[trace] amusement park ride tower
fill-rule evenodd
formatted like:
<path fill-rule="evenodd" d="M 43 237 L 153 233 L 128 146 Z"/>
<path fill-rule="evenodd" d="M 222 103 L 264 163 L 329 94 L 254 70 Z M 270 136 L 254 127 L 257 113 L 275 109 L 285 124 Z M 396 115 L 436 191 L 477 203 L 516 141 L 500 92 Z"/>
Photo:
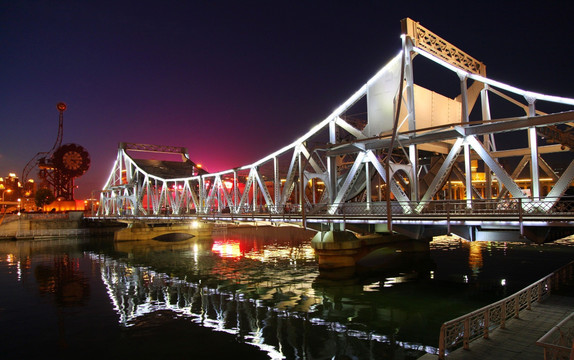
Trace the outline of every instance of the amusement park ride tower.
<path fill-rule="evenodd" d="M 90 163 L 90 158 L 89 154 L 82 146 L 72 143 L 62 145 L 63 133 L 63 114 L 67 107 L 65 103 L 61 102 L 57 104 L 59 113 L 59 125 L 57 138 L 55 143 L 50 151 L 37 153 L 28 163 L 24 169 L 22 178 L 25 183 L 30 172 L 37 167 L 40 180 L 39 188 L 47 188 L 51 189 L 57 199 L 66 200 L 74 200 L 74 179 L 81 176 L 89 169 Z"/>

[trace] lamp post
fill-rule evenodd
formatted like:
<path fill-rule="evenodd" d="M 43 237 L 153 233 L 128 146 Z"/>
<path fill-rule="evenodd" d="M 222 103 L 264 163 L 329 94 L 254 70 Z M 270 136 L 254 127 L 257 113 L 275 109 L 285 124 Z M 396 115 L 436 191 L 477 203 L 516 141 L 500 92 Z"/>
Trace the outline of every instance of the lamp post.
<path fill-rule="evenodd" d="M 6 201 L 5 200 L 5 194 L 8 192 L 9 193 L 13 191 L 11 189 L 7 189 L 3 191 L 2 196 L 2 202 Z"/>
<path fill-rule="evenodd" d="M 19 198 L 17 199 L 18 203 L 18 230 L 17 235 L 16 237 L 20 236 L 21 232 L 21 215 L 20 211 L 21 205 L 21 199 Z"/>

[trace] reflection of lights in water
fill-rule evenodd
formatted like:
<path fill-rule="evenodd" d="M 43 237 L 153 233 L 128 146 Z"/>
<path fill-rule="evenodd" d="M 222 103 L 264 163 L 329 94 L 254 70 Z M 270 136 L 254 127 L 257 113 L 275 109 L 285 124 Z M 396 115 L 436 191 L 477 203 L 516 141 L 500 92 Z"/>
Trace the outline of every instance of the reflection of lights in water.
<path fill-rule="evenodd" d="M 399 276 L 386 278 L 384 283 L 384 287 L 391 287 L 395 284 L 403 283 L 407 282 L 413 278 L 413 276 L 417 276 L 416 275 L 410 274 L 406 274 Z"/>
<path fill-rule="evenodd" d="M 17 279 L 19 281 L 21 281 L 22 275 L 22 270 L 21 263 L 19 259 L 17 260 L 15 255 L 13 254 L 7 254 L 6 261 L 8 264 L 8 266 L 14 266 L 16 267 Z"/>
<path fill-rule="evenodd" d="M 236 335 L 241 334 L 244 343 L 253 345 L 266 352 L 270 359 L 285 359 L 282 348 L 284 345 L 281 341 L 276 345 L 265 344 L 265 329 L 269 327 L 264 321 L 249 322 L 247 330 L 239 319 L 250 314 L 276 314 L 282 318 L 302 319 L 302 312 L 314 311 L 314 304 L 320 304 L 319 298 L 313 295 L 312 280 L 307 278 L 309 274 L 304 275 L 301 281 L 307 283 L 307 287 L 295 288 L 294 284 L 283 286 L 283 289 L 274 288 L 272 292 L 287 294 L 288 291 L 292 292 L 291 296 L 308 302 L 306 309 L 281 307 L 283 302 L 268 307 L 262 299 L 252 299 L 241 293 L 205 287 L 200 282 L 192 283 L 160 273 L 144 267 L 134 267 L 128 276 L 126 270 L 127 266 L 121 262 L 91 254 L 93 260 L 99 262 L 102 280 L 106 287 L 108 295 L 120 318 L 119 323 L 126 328 L 133 325 L 136 318 L 162 310 L 169 310 L 201 326 L 220 332 Z M 307 319 L 312 325 L 323 326 L 328 330 L 343 334 L 349 337 L 389 344 L 398 345 L 405 349 L 412 349 L 437 354 L 436 348 L 415 343 L 402 342 L 388 336 L 350 328 L 345 324 L 320 318 L 312 317 Z M 233 310 L 230 314 L 226 310 L 231 302 L 244 303 L 246 305 L 234 306 L 235 309 L 245 309 L 245 314 L 230 322 L 228 316 L 235 316 Z M 409 275 L 392 278 L 392 282 L 403 282 Z M 373 291 L 380 283 L 371 284 Z M 250 310 L 250 305 L 259 310 Z M 250 328 L 255 323 L 256 327 Z"/>
<path fill-rule="evenodd" d="M 477 275 L 480 271 L 483 266 L 483 262 L 482 249 L 485 243 L 479 242 L 470 242 L 469 245 L 469 261 L 468 259 L 469 267 L 473 271 L 473 275 Z"/>
<path fill-rule="evenodd" d="M 433 237 L 433 240 L 429 244 L 430 249 L 433 250 L 451 251 L 452 250 L 460 247 L 463 239 L 457 236 L 453 235 L 444 235 L 440 236 Z"/>
<path fill-rule="evenodd" d="M 241 257 L 241 253 L 240 244 L 239 240 L 215 240 L 212 247 L 212 252 L 217 253 L 223 257 L 232 257 L 234 258 Z"/>
<path fill-rule="evenodd" d="M 367 285 L 364 285 L 362 290 L 366 292 L 379 291 L 380 285 L 380 281 Z"/>
<path fill-rule="evenodd" d="M 314 259 L 314 249 L 310 247 L 305 247 L 295 248 L 288 246 L 281 246 L 267 245 L 263 250 L 251 251 L 245 254 L 245 257 L 251 259 L 260 261 L 264 263 L 272 262 L 276 262 L 280 259 L 289 259 L 290 265 L 296 266 L 298 260 L 310 260 Z"/>
<path fill-rule="evenodd" d="M 468 283 L 469 280 L 468 275 L 463 275 L 463 281 L 464 283 Z"/>

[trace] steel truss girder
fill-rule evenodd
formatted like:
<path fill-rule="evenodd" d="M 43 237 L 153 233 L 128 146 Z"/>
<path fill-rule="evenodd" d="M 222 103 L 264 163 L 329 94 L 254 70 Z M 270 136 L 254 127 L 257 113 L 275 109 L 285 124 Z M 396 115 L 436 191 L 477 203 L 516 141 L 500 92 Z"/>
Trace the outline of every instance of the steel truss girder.
<path fill-rule="evenodd" d="M 311 175 L 327 177 L 321 202 L 328 193 L 333 212 L 347 197 L 349 192 L 354 189 L 361 191 L 355 184 L 365 164 L 372 164 L 380 177 L 387 184 L 400 204 L 409 203 L 409 198 L 394 179 L 395 165 L 391 166 L 389 180 L 383 166 L 374 151 L 388 148 L 391 140 L 387 135 L 367 139 L 363 132 L 343 120 L 344 113 L 366 95 L 368 86 L 382 74 L 382 70 L 324 120 L 295 142 L 250 165 L 216 174 L 208 174 L 181 179 L 164 179 L 143 172 L 121 147 L 115 164 L 101 196 L 101 213 L 109 214 L 130 211 L 134 214 L 152 212 L 158 215 L 164 206 L 169 206 L 172 213 L 181 214 L 194 207 L 199 214 L 213 211 L 217 203 L 217 211 L 221 211 L 222 204 L 226 202 L 234 212 L 241 212 L 248 204 L 251 189 L 253 185 L 254 209 L 257 204 L 257 184 L 261 190 L 264 200 L 270 210 L 281 211 L 292 196 L 298 176 L 301 191 L 298 201 L 300 205 L 309 204 L 303 186 Z M 416 165 L 415 145 L 441 143 L 448 155 L 416 208 L 420 213 L 437 193 L 455 165 L 461 149 L 470 146 L 510 193 L 515 197 L 524 198 L 524 194 L 513 179 L 495 160 L 497 152 L 492 152 L 475 137 L 570 122 L 574 121 L 574 111 L 547 115 L 491 120 L 487 92 L 503 89 L 526 97 L 531 105 L 529 115 L 541 113 L 533 109 L 534 100 L 552 101 L 564 104 L 574 105 L 574 100 L 529 93 L 452 66 L 416 46 L 407 46 L 403 42 L 403 49 L 427 57 L 459 75 L 485 84 L 482 93 L 484 123 L 466 123 L 454 128 L 456 124 L 448 124 L 441 128 L 417 129 L 414 122 L 414 97 L 412 93 L 404 100 L 409 114 L 405 118 L 412 122 L 408 132 L 397 134 L 393 142 L 402 150 L 413 147 L 406 155 L 413 167 L 409 173 L 411 185 L 418 182 L 421 166 Z M 320 157 L 317 151 L 307 148 L 308 140 L 327 127 L 328 141 L 324 148 L 324 157 Z M 574 168 L 572 164 L 563 173 L 548 196 L 563 193 L 574 177 Z M 273 161 L 274 199 L 270 195 L 259 167 L 269 161 Z M 279 156 L 291 156 L 285 184 L 281 186 Z M 352 165 L 342 182 L 338 182 L 337 175 L 341 169 L 336 163 L 345 156 Z M 243 194 L 238 198 L 237 170 L 249 170 Z M 224 187 L 222 174 L 234 174 L 233 197 Z M 337 143 L 336 128 L 344 130 L 354 138 L 350 143 Z M 412 64 L 409 57 L 405 74 L 408 84 L 412 85 Z M 552 169 L 537 156 L 541 168 L 548 172 Z M 176 148 L 153 148 L 153 150 L 183 152 Z M 538 148 L 538 155 L 552 150 L 550 146 Z M 466 176 L 470 173 L 468 169 L 470 158 L 466 156 Z M 366 185 L 370 180 L 370 171 L 366 169 Z M 412 211 L 409 207 L 402 207 L 405 212 Z M 517 153 L 529 150 L 509 150 Z M 148 203 L 146 207 L 142 203 L 145 198 Z"/>

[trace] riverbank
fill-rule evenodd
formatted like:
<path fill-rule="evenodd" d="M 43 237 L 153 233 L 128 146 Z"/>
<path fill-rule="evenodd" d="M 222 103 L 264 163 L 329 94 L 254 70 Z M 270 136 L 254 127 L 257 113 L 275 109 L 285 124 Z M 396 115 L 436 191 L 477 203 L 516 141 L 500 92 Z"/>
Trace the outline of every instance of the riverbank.
<path fill-rule="evenodd" d="M 13 214 L 4 216 L 0 224 L 0 239 L 9 240 L 14 240 L 49 239 L 61 237 L 78 236 L 96 236 L 110 234 L 126 226 L 113 220 L 92 222 L 84 218 L 84 213 L 80 211 L 72 211 L 64 213 L 22 213 L 19 215 Z"/>

